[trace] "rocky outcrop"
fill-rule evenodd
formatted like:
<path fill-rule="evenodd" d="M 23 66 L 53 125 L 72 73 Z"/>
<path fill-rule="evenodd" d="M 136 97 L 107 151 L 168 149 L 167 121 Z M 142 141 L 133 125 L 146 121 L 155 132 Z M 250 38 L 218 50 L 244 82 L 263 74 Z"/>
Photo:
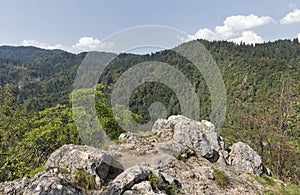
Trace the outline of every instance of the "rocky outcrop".
<path fill-rule="evenodd" d="M 236 171 L 240 173 L 244 173 L 247 172 L 258 176 L 264 174 L 262 173 L 271 174 L 265 171 L 268 169 L 263 165 L 261 157 L 249 146 L 246 144 L 242 142 L 237 142 L 239 143 L 234 143 L 231 147 L 231 152 L 229 153 L 228 162 L 229 165 L 234 166 Z"/>
<path fill-rule="evenodd" d="M 161 119 L 157 120 L 153 127 L 153 133 L 143 136 L 130 132 L 120 135 L 118 144 L 111 145 L 109 151 L 104 151 L 88 146 L 64 145 L 53 153 L 46 162 L 44 171 L 37 174 L 32 178 L 25 178 L 13 181 L 0 183 L 0 194 L 98 194 L 109 195 L 122 194 L 127 195 L 182 194 L 262 194 L 265 189 L 270 187 L 256 181 L 256 177 L 266 172 L 267 168 L 263 164 L 260 156 L 249 146 L 241 142 L 236 143 L 227 148 L 215 129 L 213 124 L 207 121 L 198 122 L 182 116 L 171 116 L 167 120 Z"/>
<path fill-rule="evenodd" d="M 112 175 L 111 171 L 111 167 L 114 167 L 115 172 L 120 172 L 121 170 L 120 164 L 116 162 L 110 154 L 106 152 L 90 146 L 80 146 L 71 144 L 63 146 L 51 154 L 45 165 L 45 170 L 52 168 L 58 167 L 62 169 L 66 169 L 69 172 L 74 175 L 76 171 L 82 169 L 91 175 L 95 177 L 96 187 L 99 188 L 105 183 L 110 180 Z"/>
<path fill-rule="evenodd" d="M 111 182 L 110 186 L 105 194 L 114 195 L 118 195 L 123 194 L 126 190 L 130 190 L 134 185 L 146 180 L 150 173 L 151 172 L 149 168 L 147 167 L 140 166 L 136 166 L 128 169 L 122 173 Z"/>
<path fill-rule="evenodd" d="M 24 191 L 24 195 L 36 195 L 65 194 L 81 195 L 85 194 L 82 192 L 84 191 L 79 188 L 66 177 L 66 175 L 58 173 L 58 168 L 56 168 L 51 170 L 45 171 L 36 175 L 26 187 Z"/>
<path fill-rule="evenodd" d="M 217 151 L 224 149 L 224 144 L 221 140 L 215 129 L 214 125 L 208 121 L 203 120 L 200 122 L 190 119 L 180 115 L 175 116 L 171 116 L 166 120 L 161 119 L 156 122 L 153 127 L 153 131 L 160 131 L 166 129 L 172 129 L 173 135 L 172 140 L 178 143 L 187 148 L 192 148 L 196 153 L 196 154 L 206 158 L 213 162 L 217 161 L 219 156 Z M 175 146 L 173 144 L 169 146 Z M 179 152 L 177 150 L 173 152 Z"/>

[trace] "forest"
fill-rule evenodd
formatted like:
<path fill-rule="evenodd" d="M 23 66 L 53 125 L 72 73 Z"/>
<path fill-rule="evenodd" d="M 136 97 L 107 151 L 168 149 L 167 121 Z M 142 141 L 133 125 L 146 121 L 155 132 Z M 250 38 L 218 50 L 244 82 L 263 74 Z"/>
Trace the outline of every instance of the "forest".
<path fill-rule="evenodd" d="M 220 134 L 230 146 L 233 142 L 241 141 L 248 144 L 262 156 L 264 162 L 272 172 L 274 176 L 291 183 L 299 184 L 300 180 L 300 46 L 298 38 L 291 40 L 281 40 L 253 45 L 240 44 L 224 41 L 216 41 L 196 40 L 204 45 L 211 54 L 219 68 L 223 77 L 227 96 L 227 108 L 225 121 Z M 82 140 L 74 122 L 72 110 L 72 93 L 87 94 L 89 89 L 83 89 L 79 91 L 72 91 L 77 70 L 87 53 L 74 54 L 59 50 L 45 50 L 33 47 L 19 47 L 1 46 L 0 51 L 0 177 L 0 182 L 33 175 L 43 168 L 44 163 L 51 153 L 62 145 L 70 143 L 77 144 L 82 144 Z M 166 63 L 173 66 L 185 75 L 196 88 L 196 92 L 200 98 L 200 118 L 209 120 L 211 111 L 211 102 L 208 87 L 200 72 L 195 68 L 191 62 L 171 50 L 165 50 L 144 55 L 139 55 L 123 53 L 118 55 L 106 68 L 97 85 L 95 106 L 100 122 L 108 136 L 114 141 L 124 131 L 118 125 L 113 115 L 110 100 L 113 87 L 122 73 L 137 64 L 148 61 L 157 61 Z M 158 101 L 165 105 L 168 115 L 181 114 L 179 101 L 175 94 L 168 86 L 154 82 L 147 82 L 134 90 L 130 98 L 130 110 L 126 114 L 134 117 L 139 123 L 146 123 L 150 119 L 148 108 L 152 103 Z"/>

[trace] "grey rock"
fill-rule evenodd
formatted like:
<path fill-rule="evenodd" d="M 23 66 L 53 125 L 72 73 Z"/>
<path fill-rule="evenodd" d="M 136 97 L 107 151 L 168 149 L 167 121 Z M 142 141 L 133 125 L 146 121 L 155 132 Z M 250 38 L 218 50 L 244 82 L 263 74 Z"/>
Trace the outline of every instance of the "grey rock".
<path fill-rule="evenodd" d="M 24 189 L 30 184 L 31 180 L 32 179 L 26 178 L 22 178 L 24 179 L 19 179 L 12 181 L 5 181 L 7 182 L 0 183 L 0 194 L 15 194 L 17 195 L 22 194 L 24 193 Z"/>
<path fill-rule="evenodd" d="M 168 121 L 168 120 L 163 119 L 160 119 L 156 120 L 156 121 L 152 127 L 152 131 L 157 132 L 159 132 L 164 129 L 169 129 L 173 128 L 171 127 L 169 122 Z"/>
<path fill-rule="evenodd" d="M 149 181 L 143 181 L 141 182 L 136 184 L 130 189 L 132 190 L 128 190 L 123 193 L 123 195 L 151 195 L 164 194 L 161 192 L 154 192 L 152 189 L 152 187 Z"/>
<path fill-rule="evenodd" d="M 160 149 L 176 157 L 176 158 L 181 157 L 182 157 L 186 158 L 194 153 L 194 152 L 187 147 L 180 144 L 172 140 L 170 141 L 165 143 L 160 146 Z"/>
<path fill-rule="evenodd" d="M 50 156 L 45 165 L 45 170 L 56 167 L 62 168 L 66 169 L 73 174 L 79 169 L 83 169 L 84 170 L 95 177 L 95 180 L 98 188 L 110 179 L 110 170 L 113 169 L 118 173 L 122 168 L 113 158 L 110 154 L 106 152 L 96 148 L 89 146 L 85 146 L 75 145 L 69 144 L 71 145 L 65 145 L 53 152 Z"/>
<path fill-rule="evenodd" d="M 265 169 L 260 156 L 248 145 L 242 142 L 236 142 L 238 143 L 234 143 L 231 147 L 231 150 L 229 154 L 229 158 L 228 161 L 229 165 L 234 166 L 235 170 L 241 173 L 245 173 L 248 172 L 254 175 L 260 175 L 264 173 L 264 169 Z"/>
<path fill-rule="evenodd" d="M 164 172 L 160 172 L 161 175 L 163 180 L 169 184 L 170 186 L 170 184 L 174 184 L 179 188 L 183 187 L 182 186 L 182 184 L 177 178 L 170 175 Z"/>
<path fill-rule="evenodd" d="M 144 140 L 142 136 L 138 134 L 130 132 L 128 132 L 120 134 L 119 138 L 117 138 L 121 141 L 134 142 L 134 143 L 138 142 L 142 142 Z"/>
<path fill-rule="evenodd" d="M 111 182 L 110 186 L 106 192 L 103 194 L 110 195 L 118 195 L 123 194 L 126 190 L 130 190 L 134 185 L 143 181 L 146 180 L 151 171 L 150 170 L 148 167 L 142 166 L 135 166 L 127 169 L 119 175 Z"/>
<path fill-rule="evenodd" d="M 24 191 L 24 195 L 81 195 L 83 194 L 82 190 L 78 188 L 66 178 L 62 175 L 58 175 L 55 171 L 49 170 L 50 171 L 45 171 L 41 173 L 36 175 L 32 180 L 30 184 L 26 187 Z"/>
<path fill-rule="evenodd" d="M 220 137 L 216 131 L 214 125 L 208 121 L 203 120 L 200 122 L 196 121 L 180 115 L 171 116 L 166 120 L 160 120 L 155 123 L 153 129 L 157 130 L 160 128 L 172 128 L 174 133 L 173 136 L 173 140 L 176 142 L 192 149 L 199 155 L 208 159 L 215 163 L 218 158 L 218 151 L 223 149 L 224 143 L 222 142 Z"/>

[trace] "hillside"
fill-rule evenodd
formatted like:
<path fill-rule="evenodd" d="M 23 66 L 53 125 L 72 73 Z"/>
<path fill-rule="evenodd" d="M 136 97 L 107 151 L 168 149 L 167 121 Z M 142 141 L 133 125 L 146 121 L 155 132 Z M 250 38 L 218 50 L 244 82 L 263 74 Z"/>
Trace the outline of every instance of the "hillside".
<path fill-rule="evenodd" d="M 204 40 L 199 40 L 211 54 L 216 62 L 222 74 L 226 88 L 227 100 L 227 110 L 224 125 L 220 132 L 228 146 L 240 141 L 250 146 L 261 156 L 262 161 L 277 177 L 288 182 L 299 183 L 300 173 L 299 163 L 300 157 L 300 43 L 296 40 L 281 40 L 262 44 L 252 45 L 236 44 L 224 41 L 209 42 Z M 0 116 L 1 120 L 0 129 L 0 181 L 17 179 L 28 175 L 32 176 L 41 169 L 52 152 L 65 144 L 82 144 L 73 119 L 69 99 L 77 69 L 87 53 L 82 53 L 77 55 L 58 50 L 51 51 L 30 47 L 12 47 L 2 46 L 0 50 L 0 83 L 1 87 L 0 102 Z M 186 59 L 171 50 L 165 50 L 159 52 L 145 55 L 121 54 L 108 65 L 99 81 L 97 96 L 95 105 L 100 122 L 111 139 L 117 140 L 122 131 L 116 122 L 109 104 L 112 90 L 119 77 L 131 67 L 139 63 L 147 61 L 157 61 L 169 64 L 176 68 L 186 76 L 195 87 L 200 100 L 200 119 L 210 120 L 211 102 L 208 88 L 200 72 Z M 143 124 L 150 119 L 148 109 L 151 104 L 158 101 L 165 105 L 168 116 L 181 114 L 179 101 L 175 94 L 168 86 L 155 82 L 147 82 L 136 88 L 130 98 L 130 109 L 129 116 L 134 115 Z M 76 93 L 88 94 L 88 89 Z M 86 118 L 83 113 L 82 119 Z M 186 44 L 195 44 L 190 42 Z"/>
<path fill-rule="evenodd" d="M 20 47 L 2 46 L 0 49 L 0 84 L 2 87 L 6 84 L 10 84 L 14 94 L 17 98 L 18 103 L 22 105 L 24 109 L 33 110 L 41 110 L 45 108 L 54 106 L 59 103 L 67 103 L 69 94 L 72 90 L 72 84 L 76 74 L 77 69 L 81 62 L 85 54 L 76 55 L 60 50 L 46 50 L 33 47 Z"/>

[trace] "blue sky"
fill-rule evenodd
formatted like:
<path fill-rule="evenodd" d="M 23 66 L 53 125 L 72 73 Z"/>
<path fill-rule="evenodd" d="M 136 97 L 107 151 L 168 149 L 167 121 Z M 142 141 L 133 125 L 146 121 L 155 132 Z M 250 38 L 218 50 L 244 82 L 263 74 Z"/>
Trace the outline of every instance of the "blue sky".
<path fill-rule="evenodd" d="M 8 1 L 1 1 L 0 12 L 0 45 L 32 45 L 50 49 L 57 48 L 65 49 L 74 52 L 78 52 L 107 46 L 102 40 L 113 33 L 126 28 L 143 25 L 160 25 L 175 28 L 191 35 L 185 38 L 188 40 L 198 38 L 203 38 L 213 40 L 228 40 L 236 42 L 243 41 L 247 43 L 253 43 L 281 39 L 291 39 L 300 36 L 300 2 L 296 0 L 279 0 L 275 1 L 267 0 L 253 0 L 249 1 L 235 0 L 209 0 L 188 0 L 184 1 L 174 0 L 131 0 L 123 1 L 109 0 L 105 1 L 101 0 L 87 0 L 83 1 L 69 0 L 53 0 L 49 1 L 35 0 L 12 0 Z"/>

